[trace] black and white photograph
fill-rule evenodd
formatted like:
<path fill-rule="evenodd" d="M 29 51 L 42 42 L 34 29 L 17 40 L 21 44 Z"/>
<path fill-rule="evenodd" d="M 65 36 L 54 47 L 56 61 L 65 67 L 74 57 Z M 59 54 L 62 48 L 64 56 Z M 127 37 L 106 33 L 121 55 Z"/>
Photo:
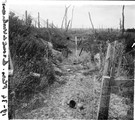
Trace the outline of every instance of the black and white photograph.
<path fill-rule="evenodd" d="M 9 2 L 8 5 L 7 11 L 3 12 L 6 6 L 2 4 L 3 19 L 5 14 L 8 16 L 7 21 L 3 20 L 3 28 L 4 29 L 4 24 L 8 23 L 8 41 L 5 45 L 3 41 L 3 50 L 8 52 L 7 66 L 5 61 L 6 56 L 4 52 L 2 53 L 4 62 L 3 66 L 6 65 L 8 70 L 7 74 L 8 82 L 8 111 L 4 110 L 5 106 L 0 111 L 1 116 L 3 116 L 7 113 L 8 119 L 22 119 L 55 120 L 134 120 L 134 59 L 135 47 L 135 2 L 129 3 L 123 2 L 100 2 L 78 1 L 61 1 L 27 0 L 12 0 L 15 2 Z M 3 67 L 2 78 L 2 82 L 6 75 Z M 6 98 L 4 95 L 1 95 L 3 105 Z M 3 31 L 3 40 L 6 39 L 6 35 Z M 3 84 L 7 85 L 5 81 Z M 7 87 L 4 87 L 0 89 L 4 89 Z"/>

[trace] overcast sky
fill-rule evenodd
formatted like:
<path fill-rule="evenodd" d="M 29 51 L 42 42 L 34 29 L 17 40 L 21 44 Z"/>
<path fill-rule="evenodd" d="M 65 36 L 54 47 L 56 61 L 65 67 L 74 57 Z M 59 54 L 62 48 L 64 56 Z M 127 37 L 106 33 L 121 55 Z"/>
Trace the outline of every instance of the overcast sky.
<path fill-rule="evenodd" d="M 121 17 L 122 5 L 115 4 L 115 5 L 110 4 L 104 5 L 103 1 L 102 0 L 102 5 L 97 5 L 89 3 L 77 2 L 66 2 L 66 1 L 61 3 L 59 2 L 53 1 L 53 3 L 47 3 L 46 1 L 40 0 L 43 2 L 31 2 L 29 3 L 24 0 L 22 1 L 24 2 L 13 2 L 9 4 L 9 9 L 16 12 L 19 16 L 20 13 L 20 16 L 24 15 L 26 9 L 30 15 L 31 14 L 35 19 L 36 19 L 38 15 L 38 11 L 40 13 L 40 17 L 45 20 L 48 19 L 49 19 L 50 22 L 54 21 L 53 22 L 56 26 L 60 27 L 61 25 L 65 10 L 65 6 L 71 5 L 68 10 L 68 20 L 71 19 L 72 11 L 73 6 L 74 6 L 74 10 L 73 23 L 72 27 L 75 28 L 90 28 L 91 26 L 89 19 L 88 12 L 92 13 L 91 14 L 92 20 L 95 27 L 96 28 L 119 28 L 119 22 Z M 125 28 L 135 28 L 135 4 L 130 4 L 132 5 L 126 5 L 125 8 Z M 42 20 L 42 25 L 44 24 Z M 37 0 L 33 0 L 35 1 Z"/>

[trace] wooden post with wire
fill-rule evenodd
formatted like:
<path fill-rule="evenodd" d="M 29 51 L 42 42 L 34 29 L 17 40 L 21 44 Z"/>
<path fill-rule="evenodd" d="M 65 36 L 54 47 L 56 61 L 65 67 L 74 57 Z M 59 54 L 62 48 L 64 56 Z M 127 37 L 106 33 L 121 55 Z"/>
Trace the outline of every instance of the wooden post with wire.
<path fill-rule="evenodd" d="M 125 30 L 124 25 L 125 20 L 124 13 L 125 6 L 123 4 L 122 9 L 122 35 L 123 35 Z"/>
<path fill-rule="evenodd" d="M 38 11 L 38 28 L 40 28 L 40 13 Z"/>
<path fill-rule="evenodd" d="M 28 18 L 27 11 L 26 9 L 25 14 L 25 24 L 27 25 Z"/>
<path fill-rule="evenodd" d="M 114 81 L 113 77 L 114 75 L 114 69 L 113 62 L 115 55 L 115 47 L 116 43 L 115 41 L 114 45 L 113 47 L 111 43 L 108 43 L 107 53 L 106 56 L 104 68 L 102 80 L 102 84 L 100 98 L 100 102 L 98 110 L 98 114 L 97 119 L 100 120 L 107 120 L 108 118 L 109 105 L 110 99 L 111 88 L 110 84 L 111 86 L 111 81 Z M 112 52 L 113 50 L 113 54 L 112 56 Z"/>
<path fill-rule="evenodd" d="M 122 53 L 119 54 L 118 62 L 117 75 L 116 74 L 117 78 L 120 74 L 120 70 L 122 61 Z M 122 51 L 120 51 L 122 48 L 122 44 L 121 46 L 121 49 L 119 51 L 122 52 Z"/>
<path fill-rule="evenodd" d="M 35 28 L 37 25 L 36 26 L 37 22 L 38 21 L 35 21 Z"/>
<path fill-rule="evenodd" d="M 52 29 L 54 25 L 53 26 L 53 21 L 52 24 Z"/>
<path fill-rule="evenodd" d="M 77 36 L 75 36 L 75 41 L 76 49 L 75 54 L 76 52 L 76 58 L 78 62 L 78 58 L 77 45 Z"/>
<path fill-rule="evenodd" d="M 47 29 L 48 27 L 48 18 L 47 20 Z"/>
<path fill-rule="evenodd" d="M 46 26 L 46 21 L 44 19 L 44 29 Z"/>
<path fill-rule="evenodd" d="M 111 76 L 111 83 L 114 82 L 115 70 L 115 60 L 116 56 L 115 58 L 116 50 L 117 41 L 114 41 L 113 44 L 112 52 L 111 65 L 110 78 Z"/>

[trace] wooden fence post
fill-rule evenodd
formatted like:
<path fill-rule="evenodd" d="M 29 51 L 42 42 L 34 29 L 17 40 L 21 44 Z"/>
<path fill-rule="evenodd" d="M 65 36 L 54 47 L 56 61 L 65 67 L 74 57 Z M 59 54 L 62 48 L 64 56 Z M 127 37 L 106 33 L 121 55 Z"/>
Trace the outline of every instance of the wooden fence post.
<path fill-rule="evenodd" d="M 52 29 L 54 25 L 53 26 L 53 21 L 52 24 Z"/>
<path fill-rule="evenodd" d="M 112 83 L 112 79 L 114 82 L 115 70 L 115 61 L 116 47 L 117 41 L 114 41 L 113 49 L 111 50 L 113 50 L 111 62 L 111 69 L 110 73 L 111 81 Z"/>
<path fill-rule="evenodd" d="M 100 71 L 102 67 L 102 61 L 103 57 L 102 52 L 102 44 L 100 42 L 100 49 L 99 47 L 100 51 Z"/>
<path fill-rule="evenodd" d="M 94 46 L 95 45 L 91 44 L 91 62 L 94 63 Z"/>
<path fill-rule="evenodd" d="M 47 20 L 47 29 L 48 27 L 48 18 Z"/>
<path fill-rule="evenodd" d="M 35 27 L 37 27 L 37 21 L 35 21 Z"/>
<path fill-rule="evenodd" d="M 124 14 L 124 10 L 125 6 L 123 4 L 122 9 L 122 35 L 123 35 L 125 30 L 124 25 L 124 21 L 125 23 L 124 19 L 125 20 Z"/>
<path fill-rule="evenodd" d="M 27 26 L 27 22 L 28 18 L 26 17 L 28 17 L 27 13 L 27 9 L 25 12 L 25 23 Z"/>
<path fill-rule="evenodd" d="M 40 28 L 40 15 L 38 11 L 38 28 Z"/>
<path fill-rule="evenodd" d="M 75 40 L 76 50 L 76 56 L 78 62 L 78 57 L 77 46 L 77 36 L 75 36 Z"/>
<path fill-rule="evenodd" d="M 102 86 L 100 96 L 100 102 L 98 110 L 98 115 L 97 119 L 100 120 L 107 120 L 108 118 L 108 112 L 109 108 L 110 96 L 111 91 L 110 84 L 110 78 L 109 76 L 110 72 L 109 68 L 110 69 L 111 60 L 111 56 L 112 48 L 111 43 L 108 43 L 107 54 L 106 56 L 104 68 L 102 80 Z"/>
<path fill-rule="evenodd" d="M 120 73 L 120 71 L 122 60 L 122 54 L 122 53 L 118 55 L 120 55 L 118 59 L 118 63 L 117 74 L 116 76 L 119 77 Z M 122 46 L 121 49 L 122 51 Z"/>

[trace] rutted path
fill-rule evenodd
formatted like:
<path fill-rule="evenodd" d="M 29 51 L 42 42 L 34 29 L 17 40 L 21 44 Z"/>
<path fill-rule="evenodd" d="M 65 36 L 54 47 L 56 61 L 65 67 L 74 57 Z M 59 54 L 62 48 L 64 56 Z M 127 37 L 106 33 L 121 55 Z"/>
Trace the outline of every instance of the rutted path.
<path fill-rule="evenodd" d="M 64 75 L 60 77 L 59 78 L 60 81 L 65 81 L 65 83 L 64 84 L 60 84 L 56 82 L 48 91 L 46 95 L 45 93 L 46 100 L 44 100 L 44 106 L 34 110 L 26 114 L 26 112 L 23 116 L 23 117 L 31 119 L 49 119 L 47 118 L 56 119 L 65 119 L 63 118 L 72 119 L 89 119 L 93 118 L 93 110 L 94 112 L 93 106 L 94 102 L 93 89 L 93 73 L 86 75 L 84 74 L 89 72 L 87 71 L 91 69 L 94 69 L 94 66 L 91 65 L 91 68 L 86 68 L 85 65 L 80 64 L 82 63 L 76 64 L 75 64 L 70 60 L 66 60 L 61 64 L 64 74 Z M 73 106 L 72 106 L 69 104 L 71 100 L 75 101 L 75 105 Z"/>
<path fill-rule="evenodd" d="M 42 104 L 42 105 L 33 110 L 23 114 L 21 114 L 22 118 L 29 119 L 65 119 L 69 120 L 76 119 L 82 119 L 87 120 L 96 119 L 97 114 L 98 102 L 99 104 L 100 86 L 101 80 L 99 77 L 99 72 L 91 62 L 86 60 L 90 58 L 88 58 L 84 57 L 84 61 L 83 59 L 79 64 L 74 63 L 75 59 L 72 59 L 73 56 L 67 60 L 64 60 L 62 64 L 61 63 L 63 75 L 58 77 L 59 81 L 62 81 L 63 85 L 57 82 L 51 87 L 48 90 L 44 96 L 46 99 L 37 103 L 33 105 L 38 105 Z M 112 97 L 111 108 L 116 110 L 111 111 L 112 115 L 116 116 L 114 112 L 117 110 L 118 111 L 117 113 L 119 114 L 126 115 L 126 109 L 128 109 L 126 105 L 121 102 L 121 98 L 115 95 L 112 95 Z M 116 107 L 120 107 L 119 109 L 115 108 L 114 109 L 115 103 L 120 104 Z M 74 106 L 70 104 L 71 100 L 75 102 Z M 20 118 L 20 117 L 21 116 L 17 117 Z"/>

